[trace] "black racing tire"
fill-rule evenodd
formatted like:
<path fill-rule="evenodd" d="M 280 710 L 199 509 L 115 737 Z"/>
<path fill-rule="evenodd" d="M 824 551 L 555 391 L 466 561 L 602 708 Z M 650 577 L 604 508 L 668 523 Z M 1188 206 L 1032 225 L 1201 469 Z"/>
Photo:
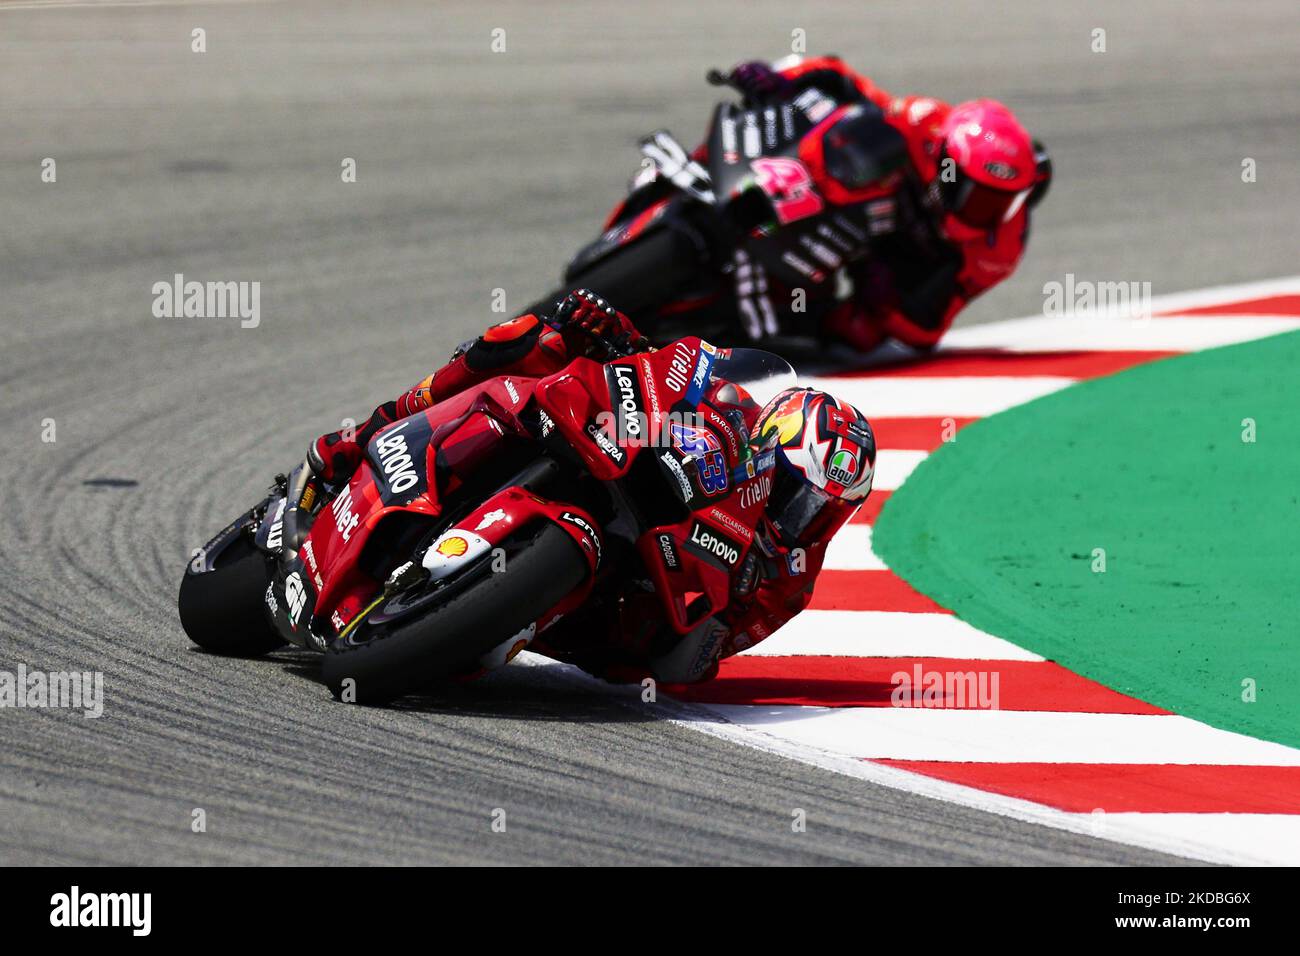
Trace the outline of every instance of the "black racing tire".
<path fill-rule="evenodd" d="M 331 643 L 322 662 L 322 678 L 336 698 L 343 699 L 344 680 L 353 680 L 349 702 L 378 706 L 472 668 L 479 657 L 532 623 L 581 585 L 589 573 L 588 562 L 577 542 L 561 528 L 546 521 L 533 539 L 507 561 L 504 571 L 486 574 L 484 578 L 408 623 L 371 628 L 363 620 L 356 632 Z"/>
<path fill-rule="evenodd" d="M 681 290 L 695 282 L 708 267 L 701 264 L 702 253 L 690 237 L 675 229 L 663 228 L 651 232 L 583 269 L 567 272 L 564 286 L 533 305 L 529 311 L 540 314 L 549 312 L 563 295 L 575 288 L 588 288 L 631 317 L 640 332 L 659 345 L 692 334 L 724 339 L 734 322 L 721 317 L 689 313 L 679 317 L 658 315 L 659 310 L 673 300 Z"/>
<path fill-rule="evenodd" d="M 184 630 L 195 644 L 210 652 L 223 655 L 247 657 L 261 656 L 284 645 L 286 641 L 274 630 L 264 610 L 265 592 L 272 579 L 271 560 L 242 535 L 219 555 L 212 570 L 196 574 L 188 570 L 182 580 L 178 600 L 179 615 Z"/>
<path fill-rule="evenodd" d="M 618 308 L 632 316 L 670 301 L 675 287 L 695 276 L 699 269 L 699 253 L 687 237 L 671 229 L 664 228 L 652 232 L 613 252 L 584 269 L 566 276 L 568 286 L 588 288 Z"/>

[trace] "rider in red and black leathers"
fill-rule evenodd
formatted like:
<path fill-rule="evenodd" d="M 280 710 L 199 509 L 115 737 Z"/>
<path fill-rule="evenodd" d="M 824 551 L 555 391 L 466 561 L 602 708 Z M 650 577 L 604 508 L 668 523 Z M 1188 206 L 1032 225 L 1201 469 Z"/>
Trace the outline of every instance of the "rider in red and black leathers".
<path fill-rule="evenodd" d="M 614 681 L 636 681 L 648 676 L 670 684 L 706 680 L 716 673 L 719 660 L 760 642 L 807 606 L 831 536 L 846 522 L 870 490 L 870 467 L 863 471 L 853 501 L 838 500 L 821 492 L 804 499 L 815 503 L 796 527 L 775 510 L 774 501 L 790 506 L 789 498 L 771 494 L 768 520 L 758 536 L 766 554 L 753 547 L 738 577 L 730 606 L 681 637 L 668 627 L 654 593 L 634 589 L 615 603 L 594 600 L 551 630 L 541 632 L 532 647 Z M 314 470 L 328 483 L 338 483 L 358 467 L 370 439 L 385 426 L 498 376 L 542 377 L 560 371 L 579 355 L 603 359 L 597 343 L 602 339 L 632 352 L 651 347 L 627 317 L 590 292 L 580 289 L 568 295 L 549 321 L 530 313 L 492 327 L 484 335 L 457 349 L 450 362 L 389 402 L 380 405 L 360 428 L 324 434 L 311 445 L 308 458 Z M 875 443 L 865 419 L 850 406 L 813 390 L 794 390 L 807 393 L 810 401 L 835 403 L 842 420 L 856 423 L 867 466 L 874 465 Z"/>
<path fill-rule="evenodd" d="M 987 99 L 955 107 L 925 96 L 894 97 L 832 55 L 770 66 L 757 60 L 739 64 L 731 74 L 731 82 L 745 92 L 749 105 L 789 101 L 813 87 L 840 102 L 869 102 L 884 111 L 885 120 L 905 137 L 911 173 L 900 182 L 890 228 L 870 240 L 870 253 L 850 263 L 846 270 L 854 289 L 849 299 L 819 308 L 821 332 L 865 352 L 889 337 L 919 349 L 935 346 L 966 303 L 1011 275 L 1022 257 L 1029 230 L 1029 210 L 1045 194 L 1052 170 L 1042 145 L 1031 141 L 1006 108 Z M 996 123 L 986 123 L 1011 144 L 1023 139 L 1020 174 L 1032 176 L 1018 203 L 1013 190 L 1006 193 L 1007 202 L 990 217 L 988 208 L 970 201 L 959 183 L 940 175 L 951 133 L 965 120 L 967 131 L 991 114 Z M 1004 175 L 1002 164 L 982 156 L 968 171 L 961 155 L 954 157 L 964 178 L 967 171 L 994 187 L 1003 185 L 987 174 Z M 990 192 L 986 187 L 969 180 L 966 185 Z"/>

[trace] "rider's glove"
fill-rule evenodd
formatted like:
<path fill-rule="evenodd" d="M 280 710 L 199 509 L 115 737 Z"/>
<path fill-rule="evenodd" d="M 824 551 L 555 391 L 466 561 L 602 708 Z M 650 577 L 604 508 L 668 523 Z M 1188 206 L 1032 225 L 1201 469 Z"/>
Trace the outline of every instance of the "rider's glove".
<path fill-rule="evenodd" d="M 748 99 L 758 101 L 773 98 L 778 98 L 788 93 L 791 88 L 791 81 L 762 61 L 755 60 L 738 63 L 730 73 L 730 81 L 733 86 L 744 93 Z"/>
<path fill-rule="evenodd" d="M 323 435 L 314 441 L 308 452 L 308 460 L 314 472 L 325 481 L 332 484 L 351 476 L 361 462 L 364 450 L 356 437 L 356 429 L 341 430 Z"/>
<path fill-rule="evenodd" d="M 307 456 L 314 473 L 331 485 L 349 479 L 363 459 L 365 448 L 377 433 L 400 418 L 432 405 L 428 391 L 435 376 L 431 376 L 396 400 L 379 405 L 365 422 L 358 425 L 345 422 L 348 427 L 323 435 L 312 443 Z"/>
<path fill-rule="evenodd" d="M 619 354 L 631 354 L 647 349 L 650 343 L 641 335 L 627 316 L 617 310 L 606 301 L 588 289 L 577 289 L 570 293 L 561 301 L 547 324 L 560 331 L 573 354 L 587 354 L 593 351 L 592 345 L 600 346 L 595 351 L 612 351 Z"/>

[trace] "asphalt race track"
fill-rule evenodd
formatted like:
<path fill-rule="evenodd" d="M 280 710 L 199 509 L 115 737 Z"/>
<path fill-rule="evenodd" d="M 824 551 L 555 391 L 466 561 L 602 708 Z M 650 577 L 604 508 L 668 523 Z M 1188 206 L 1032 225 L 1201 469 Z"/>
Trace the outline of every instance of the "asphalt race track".
<path fill-rule="evenodd" d="M 1300 37 L 1293 3 L 974 3 L 928 8 L 916 3 L 554 4 L 494 1 L 450 4 L 238 4 L 78 7 L 0 3 L 0 607 L 0 669 L 103 670 L 106 710 L 99 720 L 59 710 L 0 709 L 0 863 L 1159 863 L 1171 858 L 886 789 L 721 741 L 658 718 L 655 709 L 577 685 L 544 668 L 512 667 L 485 681 L 386 711 L 339 706 L 314 678 L 315 658 L 289 650 L 258 661 L 218 660 L 192 648 L 175 619 L 175 591 L 189 552 L 254 499 L 273 474 L 300 459 L 309 439 L 410 385 L 491 320 L 494 289 L 515 309 L 552 285 L 567 254 L 592 235 L 636 166 L 635 137 L 663 125 L 689 140 L 702 129 L 714 96 L 701 75 L 748 55 L 782 56 L 800 28 L 811 52 L 834 50 L 893 90 L 1005 98 L 1052 148 L 1058 174 L 1020 273 L 970 310 L 965 322 L 1028 314 L 1042 307 L 1042 283 L 1065 276 L 1152 282 L 1153 293 L 1293 273 L 1300 170 L 1293 158 Z M 260 321 L 154 318 L 151 285 L 174 276 L 261 282 Z M 190 52 L 193 28 L 206 29 L 207 53 Z M 1107 53 L 1091 52 L 1093 28 L 1107 29 Z M 1244 157 L 1257 160 L 1258 182 L 1241 182 Z M 57 161 L 57 182 L 41 182 L 43 158 Z M 356 159 L 357 182 L 341 182 L 343 159 Z M 807 832 L 791 832 L 794 809 L 807 810 Z M 206 811 L 207 832 L 191 832 L 193 809 Z M 491 52 L 493 29 L 505 29 L 505 52 Z M 492 832 L 495 809 L 506 811 L 506 832 Z"/>

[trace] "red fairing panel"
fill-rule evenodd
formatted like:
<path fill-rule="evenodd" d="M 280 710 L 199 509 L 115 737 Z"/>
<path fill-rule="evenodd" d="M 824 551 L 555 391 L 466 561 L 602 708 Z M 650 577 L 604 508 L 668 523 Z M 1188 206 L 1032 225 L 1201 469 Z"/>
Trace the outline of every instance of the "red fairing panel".
<path fill-rule="evenodd" d="M 507 376 L 486 381 L 479 386 L 391 424 L 376 434 L 367 451 L 367 456 L 338 497 L 319 514 L 299 553 L 318 592 L 315 615 L 330 615 L 336 629 L 361 610 L 361 602 L 373 592 L 376 583 L 355 566 L 373 530 L 388 516 L 398 511 L 437 517 L 441 512 L 435 463 L 440 451 L 454 481 L 458 473 L 467 474 L 507 435 L 528 435 L 517 415 L 531 398 L 535 379 Z"/>

